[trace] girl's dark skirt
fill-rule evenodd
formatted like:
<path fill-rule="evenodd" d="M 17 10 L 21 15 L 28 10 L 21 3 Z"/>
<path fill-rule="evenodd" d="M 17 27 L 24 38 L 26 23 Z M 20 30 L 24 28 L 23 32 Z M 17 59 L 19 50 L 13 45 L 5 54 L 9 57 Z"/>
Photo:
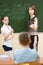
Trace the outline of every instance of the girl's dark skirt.
<path fill-rule="evenodd" d="M 11 51 L 12 49 L 12 47 L 9 47 L 5 45 L 1 46 L 3 47 L 4 51 Z"/>

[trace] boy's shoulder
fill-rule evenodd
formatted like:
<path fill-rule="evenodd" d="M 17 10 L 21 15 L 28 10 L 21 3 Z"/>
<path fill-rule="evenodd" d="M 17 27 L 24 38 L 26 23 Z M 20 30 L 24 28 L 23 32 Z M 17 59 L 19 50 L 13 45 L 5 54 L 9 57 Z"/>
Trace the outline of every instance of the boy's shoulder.
<path fill-rule="evenodd" d="M 37 53 L 38 52 L 34 49 L 32 49 L 28 48 L 28 49 L 23 48 L 21 49 L 15 50 L 15 54 L 16 52 L 20 52 L 26 50 L 27 50 L 33 53 Z"/>
<path fill-rule="evenodd" d="M 23 50 L 21 49 L 17 49 L 19 50 L 15 50 L 15 54 L 21 52 Z"/>
<path fill-rule="evenodd" d="M 24 52 L 25 51 L 26 52 L 27 51 L 33 54 L 37 54 L 37 51 L 34 49 L 29 49 L 31 48 L 25 49 L 24 48 L 22 49 L 15 50 L 15 54 L 18 53 L 18 54 Z"/>
<path fill-rule="evenodd" d="M 24 48 L 16 50 L 15 50 L 14 54 L 17 55 L 19 55 L 20 53 L 20 55 L 25 52 L 26 52 Z"/>
<path fill-rule="evenodd" d="M 32 49 L 30 50 L 34 53 L 36 53 L 38 52 L 34 49 Z"/>
<path fill-rule="evenodd" d="M 38 55 L 38 52 L 34 49 L 32 49 L 32 54 L 34 55 Z"/>

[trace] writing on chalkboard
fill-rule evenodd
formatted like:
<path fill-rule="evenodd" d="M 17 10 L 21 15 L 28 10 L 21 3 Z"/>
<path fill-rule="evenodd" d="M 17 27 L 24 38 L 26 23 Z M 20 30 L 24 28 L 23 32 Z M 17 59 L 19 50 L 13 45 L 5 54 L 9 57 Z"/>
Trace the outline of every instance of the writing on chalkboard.
<path fill-rule="evenodd" d="M 2 16 L 7 15 L 9 18 L 10 23 L 9 21 L 9 23 L 15 31 L 16 32 L 27 31 L 27 27 L 28 23 L 27 24 L 28 20 L 27 8 L 32 4 L 36 5 L 38 13 L 37 14 L 37 15 L 39 19 L 39 21 L 42 21 L 40 22 L 39 23 L 39 29 L 37 29 L 41 32 L 43 32 L 43 28 L 42 30 L 43 26 L 43 13 L 42 15 L 43 11 L 43 6 L 42 8 L 43 4 L 43 0 L 42 1 L 38 0 L 37 1 L 35 0 L 0 0 L 0 29 L 2 25 L 1 18 Z"/>

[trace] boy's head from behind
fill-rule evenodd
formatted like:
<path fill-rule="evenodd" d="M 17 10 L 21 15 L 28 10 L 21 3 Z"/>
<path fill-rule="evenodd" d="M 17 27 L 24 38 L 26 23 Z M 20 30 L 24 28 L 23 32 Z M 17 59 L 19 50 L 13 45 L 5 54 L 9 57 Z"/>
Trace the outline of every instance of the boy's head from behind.
<path fill-rule="evenodd" d="M 27 32 L 22 32 L 19 36 L 19 40 L 21 45 L 24 46 L 30 45 L 31 40 L 30 37 L 29 33 Z"/>
<path fill-rule="evenodd" d="M 2 19 L 3 24 L 8 25 L 9 21 L 9 20 L 8 16 L 3 16 Z"/>

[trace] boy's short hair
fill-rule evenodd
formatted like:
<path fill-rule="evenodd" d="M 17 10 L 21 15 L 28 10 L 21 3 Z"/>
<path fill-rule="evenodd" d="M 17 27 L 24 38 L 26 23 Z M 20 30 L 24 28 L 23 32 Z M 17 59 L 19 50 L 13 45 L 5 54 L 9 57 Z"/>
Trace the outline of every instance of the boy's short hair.
<path fill-rule="evenodd" d="M 22 32 L 19 36 L 20 45 L 21 44 L 25 46 L 28 44 L 30 44 L 30 36 L 28 32 Z"/>

